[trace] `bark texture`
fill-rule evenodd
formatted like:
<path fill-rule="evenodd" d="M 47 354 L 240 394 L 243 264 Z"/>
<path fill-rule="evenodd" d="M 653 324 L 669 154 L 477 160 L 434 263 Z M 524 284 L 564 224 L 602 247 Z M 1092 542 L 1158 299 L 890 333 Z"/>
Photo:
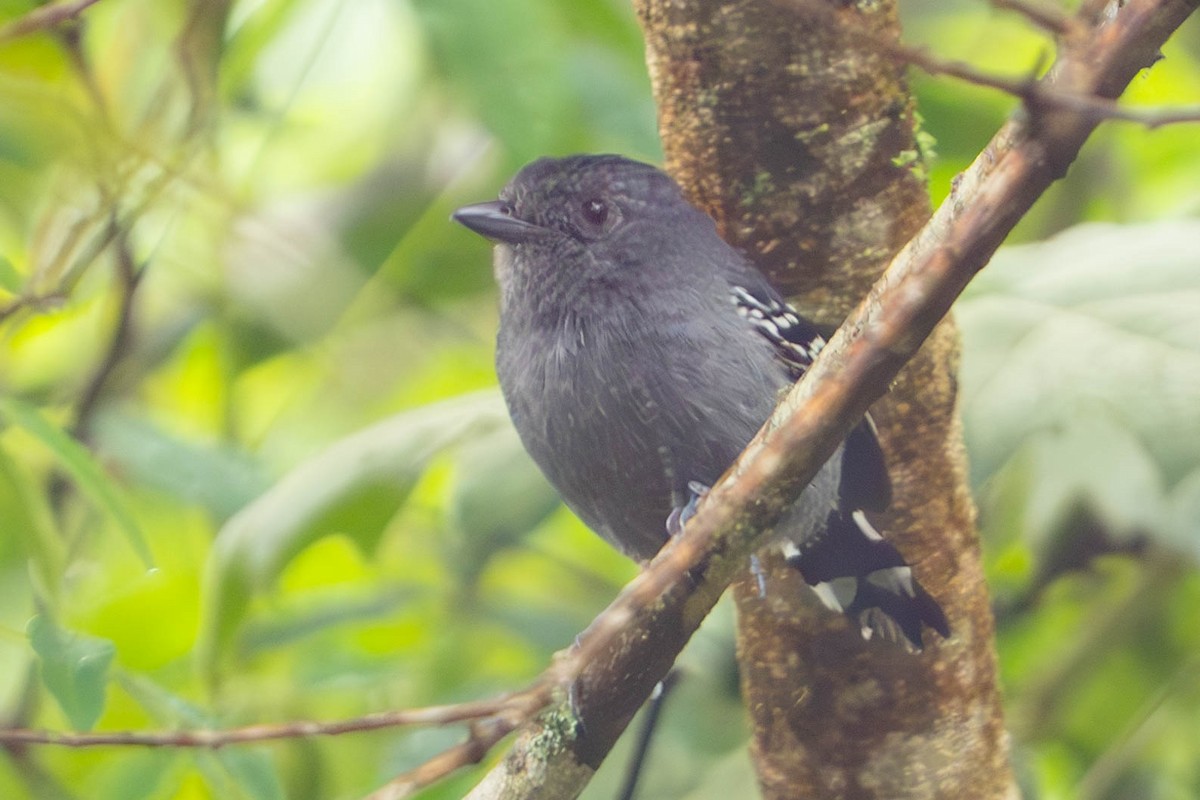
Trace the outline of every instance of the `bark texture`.
<path fill-rule="evenodd" d="M 894 3 L 821 0 L 674 1 L 638 0 L 668 168 L 696 204 L 714 217 L 727 240 L 741 248 L 816 321 L 836 325 L 930 213 L 918 152 L 913 104 L 900 68 L 876 42 L 899 37 Z M 913 563 L 916 575 L 946 609 L 954 634 L 946 643 L 929 633 L 926 652 L 914 657 L 887 643 L 865 643 L 844 619 L 819 609 L 792 569 L 768 563 L 768 594 L 762 599 L 753 580 L 738 584 L 739 642 L 744 691 L 754 726 L 753 752 L 765 797 L 996 798 L 1015 796 L 996 678 L 992 620 L 982 570 L 955 402 L 958 335 L 946 321 L 900 374 L 888 395 L 873 407 L 896 491 L 893 509 L 873 520 Z"/>

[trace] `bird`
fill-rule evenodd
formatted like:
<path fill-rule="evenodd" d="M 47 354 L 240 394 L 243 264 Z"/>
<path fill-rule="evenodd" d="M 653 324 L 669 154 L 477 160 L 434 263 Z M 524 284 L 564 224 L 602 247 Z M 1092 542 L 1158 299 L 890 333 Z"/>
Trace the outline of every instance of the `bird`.
<path fill-rule="evenodd" d="M 805 373 L 825 343 L 818 327 L 798 313 L 743 254 L 721 239 L 713 219 L 687 202 L 678 183 L 657 167 L 621 156 L 587 154 L 536 160 L 520 170 L 492 201 L 460 207 L 451 219 L 494 243 L 493 270 L 499 289 L 500 321 L 496 342 L 496 371 L 505 403 L 525 449 L 569 507 L 590 528 L 626 555 L 642 563 L 653 557 L 671 535 L 678 535 L 706 492 L 730 466 L 774 410 L 779 398 Z M 850 617 L 864 638 L 878 637 L 920 651 L 925 627 L 949 638 L 949 623 L 939 603 L 920 585 L 902 554 L 877 531 L 867 515 L 890 506 L 892 489 L 875 427 L 869 416 L 857 425 L 775 526 L 771 541 L 827 607 Z"/>

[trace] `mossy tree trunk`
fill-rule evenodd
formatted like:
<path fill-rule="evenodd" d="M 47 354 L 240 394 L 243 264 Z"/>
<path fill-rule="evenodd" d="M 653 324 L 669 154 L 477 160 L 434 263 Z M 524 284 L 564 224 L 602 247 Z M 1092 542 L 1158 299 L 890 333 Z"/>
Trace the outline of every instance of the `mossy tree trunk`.
<path fill-rule="evenodd" d="M 696 204 L 714 217 L 727 240 L 744 251 L 817 322 L 835 325 L 858 302 L 897 250 L 919 229 L 931 213 L 919 155 L 913 101 L 900 68 L 877 43 L 899 37 L 895 3 L 757 0 L 634 0 L 645 34 L 667 166 Z M 819 608 L 793 571 L 778 563 L 767 565 L 768 591 L 762 598 L 754 580 L 736 586 L 743 689 L 754 726 L 752 754 L 767 798 L 997 798 L 1015 796 L 997 684 L 992 621 L 982 570 L 955 401 L 958 346 L 953 322 L 945 321 L 901 374 L 888 396 L 873 407 L 896 492 L 892 509 L 874 521 L 911 561 L 918 577 L 946 608 L 954 633 L 948 642 L 929 634 L 925 653 L 914 657 L 887 643 L 864 643 L 846 621 Z"/>

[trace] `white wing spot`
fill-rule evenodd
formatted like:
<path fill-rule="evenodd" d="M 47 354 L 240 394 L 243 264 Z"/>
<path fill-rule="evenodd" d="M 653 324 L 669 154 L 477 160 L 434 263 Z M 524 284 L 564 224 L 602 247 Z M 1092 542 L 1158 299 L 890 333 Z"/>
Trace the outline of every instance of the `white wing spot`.
<path fill-rule="evenodd" d="M 866 517 L 865 512 L 860 509 L 853 512 L 852 517 L 854 521 L 862 533 L 871 541 L 883 541 L 883 536 L 873 526 Z"/>

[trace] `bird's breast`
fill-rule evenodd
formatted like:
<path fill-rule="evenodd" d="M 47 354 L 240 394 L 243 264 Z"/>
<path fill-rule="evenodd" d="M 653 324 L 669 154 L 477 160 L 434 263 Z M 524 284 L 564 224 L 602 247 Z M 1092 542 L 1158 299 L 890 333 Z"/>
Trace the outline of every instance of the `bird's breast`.
<path fill-rule="evenodd" d="M 770 357 L 763 358 L 754 338 L 746 337 L 746 347 L 728 342 L 735 329 L 710 331 L 666 324 L 653 326 L 610 319 L 591 326 L 575 319 L 536 333 L 501 330 L 496 367 L 506 399 L 524 445 L 565 500 L 587 524 L 633 557 L 649 558 L 663 543 L 665 520 L 672 509 L 686 501 L 689 482 L 712 484 L 744 447 L 773 408 L 776 392 L 787 380 Z"/>

